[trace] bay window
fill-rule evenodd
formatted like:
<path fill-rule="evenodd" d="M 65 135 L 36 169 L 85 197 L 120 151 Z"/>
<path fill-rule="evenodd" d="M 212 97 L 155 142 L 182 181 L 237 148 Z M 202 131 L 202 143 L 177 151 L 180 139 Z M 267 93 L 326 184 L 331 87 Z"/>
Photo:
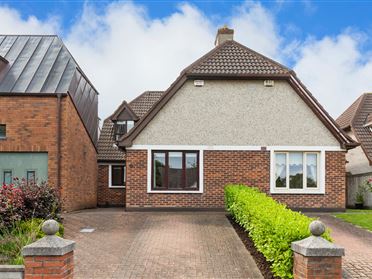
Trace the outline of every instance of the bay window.
<path fill-rule="evenodd" d="M 310 190 L 309 191 L 320 189 L 320 158 L 321 152 L 316 152 L 282 151 L 274 152 L 273 160 L 274 174 L 274 190 L 281 192 L 293 192 L 293 193 Z"/>
<path fill-rule="evenodd" d="M 195 191 L 199 190 L 199 152 L 195 151 L 152 151 L 152 190 Z"/>

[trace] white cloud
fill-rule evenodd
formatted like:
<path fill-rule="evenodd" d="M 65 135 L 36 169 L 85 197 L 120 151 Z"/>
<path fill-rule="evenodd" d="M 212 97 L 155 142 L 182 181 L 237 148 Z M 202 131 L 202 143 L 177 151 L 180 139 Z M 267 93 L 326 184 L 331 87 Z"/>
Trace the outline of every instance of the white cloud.
<path fill-rule="evenodd" d="M 279 50 L 282 43 L 282 39 L 279 35 L 279 31 L 273 15 L 259 3 L 251 2 L 248 2 L 236 8 L 231 20 L 231 25 L 235 30 L 235 39 L 253 49 L 258 51 L 267 56 L 277 59 L 281 59 L 281 54 Z"/>
<path fill-rule="evenodd" d="M 242 5 L 235 7 L 229 15 L 224 19 L 204 14 L 194 6 L 187 4 L 180 5 L 177 11 L 164 18 L 150 18 L 145 8 L 132 2 L 117 2 L 107 5 L 105 9 L 97 10 L 94 4 L 85 4 L 81 15 L 69 30 L 65 31 L 63 38 L 66 44 L 86 74 L 100 92 L 99 111 L 102 118 L 106 117 L 125 99 L 129 101 L 145 90 L 165 90 L 175 79 L 180 71 L 212 48 L 217 28 L 226 23 L 234 28 L 236 40 L 255 50 L 280 61 L 291 61 L 298 75 L 329 112 L 335 117 L 363 92 L 372 90 L 372 58 L 358 50 L 364 40 L 357 33 L 348 31 L 334 37 L 314 38 L 305 41 L 297 40 L 289 42 L 281 32 L 280 28 L 287 28 L 276 21 L 275 15 L 257 2 L 248 1 Z M 23 20 L 18 11 L 7 7 L 0 7 L 0 33 L 19 33 L 32 34 L 57 33 L 61 30 L 58 17 L 52 17 L 43 21 L 32 16 Z"/>
<path fill-rule="evenodd" d="M 51 17 L 43 21 L 39 20 L 34 16 L 30 16 L 26 19 L 22 19 L 21 15 L 17 10 L 4 6 L 0 8 L 0 33 L 3 34 L 54 34 L 59 32 L 59 22 L 58 17 Z"/>
<path fill-rule="evenodd" d="M 100 91 L 100 112 L 103 117 L 108 116 L 123 99 L 130 100 L 146 90 L 165 90 L 176 78 L 183 69 L 213 47 L 215 29 L 202 13 L 192 6 L 186 4 L 179 6 L 179 11 L 165 18 L 159 19 L 150 19 L 142 7 L 129 3 L 116 3 L 108 6 L 100 15 L 92 6 L 86 5 L 81 19 L 72 27 L 72 31 L 65 40 L 67 45 L 81 66 Z"/>
<path fill-rule="evenodd" d="M 325 37 L 319 40 L 311 39 L 300 46 L 299 53 L 294 69 L 298 75 L 332 116 L 337 117 L 362 93 L 372 90 L 372 56 L 364 54 L 358 49 L 363 41 L 363 37 L 356 33 L 345 32 L 335 37 Z"/>

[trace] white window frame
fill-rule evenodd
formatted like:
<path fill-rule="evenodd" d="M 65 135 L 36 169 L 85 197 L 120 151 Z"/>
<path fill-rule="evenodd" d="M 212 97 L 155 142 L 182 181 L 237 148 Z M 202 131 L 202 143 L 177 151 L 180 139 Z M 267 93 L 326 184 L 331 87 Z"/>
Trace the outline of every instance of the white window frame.
<path fill-rule="evenodd" d="M 297 149 L 288 149 L 277 148 L 273 149 L 270 149 L 270 193 L 275 194 L 325 194 L 325 176 L 326 172 L 325 167 L 325 150 L 319 150 L 308 148 L 299 150 Z M 304 168 L 303 177 L 303 189 L 289 189 L 289 166 L 288 168 L 289 161 L 289 152 L 303 152 L 303 164 Z M 318 153 L 317 160 L 317 175 L 318 173 L 317 182 L 318 188 L 308 188 L 305 186 L 307 181 L 306 154 L 313 154 Z M 286 169 L 287 175 L 286 184 L 286 188 L 276 188 L 276 169 L 275 154 L 277 153 L 286 153 L 286 159 L 287 165 Z"/>
<path fill-rule="evenodd" d="M 147 193 L 160 193 L 167 194 L 165 193 L 184 194 L 202 194 L 204 189 L 203 184 L 204 177 L 203 172 L 203 150 L 201 149 L 193 148 L 193 146 L 184 146 L 180 150 L 179 146 L 166 146 L 168 147 L 160 146 L 157 147 L 161 147 L 156 149 L 157 145 L 152 148 L 147 148 Z M 199 190 L 194 191 L 188 190 L 153 190 L 151 186 L 152 182 L 152 150 L 157 151 L 173 151 L 173 150 L 177 151 L 181 150 L 185 151 L 199 151 Z"/>
<path fill-rule="evenodd" d="M 111 188 L 118 189 L 127 187 L 125 185 L 120 186 L 116 186 L 112 185 L 112 166 L 124 166 L 124 184 L 126 183 L 126 175 L 127 171 L 126 168 L 126 164 L 120 163 L 116 163 L 114 164 L 110 164 L 108 165 L 109 169 L 108 180 L 108 187 Z"/>

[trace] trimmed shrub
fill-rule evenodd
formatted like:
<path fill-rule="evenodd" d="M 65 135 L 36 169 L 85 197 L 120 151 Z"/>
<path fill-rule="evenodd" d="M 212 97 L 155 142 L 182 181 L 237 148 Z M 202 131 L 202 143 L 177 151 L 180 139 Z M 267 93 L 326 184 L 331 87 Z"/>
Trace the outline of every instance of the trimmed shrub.
<path fill-rule="evenodd" d="M 286 205 L 279 203 L 256 188 L 243 185 L 227 185 L 225 188 L 225 204 L 227 209 L 237 223 L 245 229 L 252 240 L 257 250 L 261 252 L 269 263 L 273 274 L 281 278 L 293 278 L 293 256 L 290 244 L 294 241 L 301 240 L 311 235 L 309 229 L 309 225 L 313 219 L 306 216 L 298 212 L 295 212 L 287 208 Z M 323 237 L 331 241 L 328 229 L 324 234 Z"/>

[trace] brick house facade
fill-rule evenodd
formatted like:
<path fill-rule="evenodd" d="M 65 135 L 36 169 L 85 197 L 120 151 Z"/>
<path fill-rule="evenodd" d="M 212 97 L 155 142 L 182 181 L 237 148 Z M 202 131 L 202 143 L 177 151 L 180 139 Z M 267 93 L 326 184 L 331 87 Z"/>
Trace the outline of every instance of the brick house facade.
<path fill-rule="evenodd" d="M 148 194 L 146 185 L 147 183 L 147 152 L 142 150 L 127 150 L 127 165 L 128 167 L 126 205 L 129 208 L 140 208 L 151 207 L 153 208 L 164 207 L 197 208 L 224 208 L 224 186 L 230 183 L 243 184 L 256 187 L 270 195 L 270 153 L 267 151 L 206 151 L 204 154 L 204 193 L 182 194 L 175 193 L 157 194 Z M 326 191 L 324 195 L 312 194 L 314 195 L 304 194 L 271 194 L 275 199 L 281 202 L 286 203 L 289 207 L 297 209 L 312 208 L 320 208 L 332 210 L 345 208 L 345 153 L 341 151 L 336 152 L 326 152 Z M 223 168 L 227 163 L 231 167 Z"/>
<path fill-rule="evenodd" d="M 122 179 L 124 198 L 120 197 L 128 210 L 135 210 L 147 208 L 194 208 L 215 209 L 224 207 L 224 185 L 231 183 L 240 183 L 256 187 L 292 208 L 303 209 L 341 210 L 345 208 L 345 152 L 358 145 L 341 130 L 298 79 L 292 70 L 234 41 L 232 29 L 221 28 L 218 32 L 214 49 L 182 71 L 176 81 L 165 91 L 160 93 L 154 98 L 147 98 L 146 92 L 128 104 L 124 102 L 104 123 L 103 130 L 99 143 L 99 162 L 104 163 L 119 154 L 109 167 L 100 167 L 101 186 L 98 195 L 102 195 L 106 203 L 117 198 L 107 185 L 116 179 Z M 109 168 L 118 163 L 126 164 L 122 170 L 124 175 Z"/>
<path fill-rule="evenodd" d="M 63 210 L 67 211 L 95 207 L 97 203 L 97 156 L 96 145 L 98 125 L 97 93 L 73 59 L 59 38 L 55 36 L 0 36 L 0 54 L 7 65 L 0 70 L 0 125 L 5 126 L 3 137 L 0 137 L 0 172 L 1 183 L 6 182 L 5 172 L 9 172 L 11 178 L 26 178 L 26 171 L 31 170 L 38 181 L 47 180 L 49 185 L 57 189 L 61 197 Z M 34 154 L 43 154 L 47 161 L 41 161 L 37 166 L 28 163 L 27 158 L 34 159 Z M 21 61 L 16 59 L 18 55 L 22 55 L 27 64 L 23 65 L 23 73 L 18 72 Z M 47 47 L 61 49 L 56 57 L 47 51 Z M 54 60 L 53 67 L 48 63 Z M 13 51 L 12 56 L 8 53 Z M 35 52 L 40 55 L 34 56 Z M 23 49 L 18 46 L 23 45 Z"/>

